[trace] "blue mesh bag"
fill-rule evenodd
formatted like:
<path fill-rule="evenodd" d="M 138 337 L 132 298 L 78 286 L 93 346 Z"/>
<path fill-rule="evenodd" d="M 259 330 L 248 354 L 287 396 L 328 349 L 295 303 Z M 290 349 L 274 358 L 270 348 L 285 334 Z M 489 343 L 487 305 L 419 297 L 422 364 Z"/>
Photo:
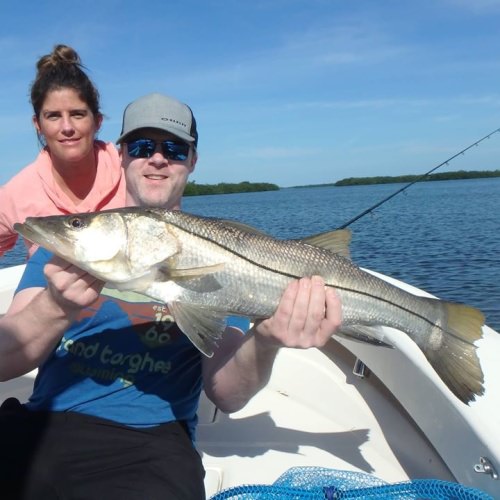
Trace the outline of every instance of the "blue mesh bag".
<path fill-rule="evenodd" d="M 272 485 L 244 485 L 223 490 L 209 499 L 212 500 L 254 500 L 277 499 L 320 499 L 324 500 L 343 499 L 400 500 L 494 500 L 491 496 L 477 489 L 464 486 L 457 483 L 431 479 L 422 479 L 390 484 L 366 473 L 337 470 L 318 467 L 296 467 L 290 469 L 285 473 Z"/>

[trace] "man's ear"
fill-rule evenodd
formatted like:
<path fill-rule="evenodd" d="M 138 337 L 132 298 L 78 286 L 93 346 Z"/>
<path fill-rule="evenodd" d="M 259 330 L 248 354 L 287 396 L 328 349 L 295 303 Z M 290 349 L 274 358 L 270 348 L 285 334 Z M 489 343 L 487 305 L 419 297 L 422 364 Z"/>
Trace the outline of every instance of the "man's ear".
<path fill-rule="evenodd" d="M 193 150 L 193 153 L 190 164 L 190 173 L 191 173 L 195 170 L 195 166 L 197 162 L 198 158 L 198 154 L 196 150 Z"/>

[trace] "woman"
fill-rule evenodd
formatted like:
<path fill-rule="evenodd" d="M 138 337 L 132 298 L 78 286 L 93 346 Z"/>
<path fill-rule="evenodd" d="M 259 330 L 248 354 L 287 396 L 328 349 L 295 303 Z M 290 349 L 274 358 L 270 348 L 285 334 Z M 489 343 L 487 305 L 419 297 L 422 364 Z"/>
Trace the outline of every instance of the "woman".
<path fill-rule="evenodd" d="M 26 167 L 0 189 L 0 255 L 14 247 L 18 236 L 13 228 L 14 222 L 22 222 L 29 216 L 41 216 L 94 211 L 125 206 L 125 183 L 117 151 L 113 144 L 97 141 L 96 136 L 104 117 L 100 111 L 98 91 L 83 69 L 80 58 L 73 48 L 57 44 L 52 53 L 41 57 L 37 64 L 37 75 L 31 87 L 31 101 L 34 111 L 33 122 L 43 148 L 34 162 Z M 32 255 L 37 246 L 26 240 L 28 255 Z"/>

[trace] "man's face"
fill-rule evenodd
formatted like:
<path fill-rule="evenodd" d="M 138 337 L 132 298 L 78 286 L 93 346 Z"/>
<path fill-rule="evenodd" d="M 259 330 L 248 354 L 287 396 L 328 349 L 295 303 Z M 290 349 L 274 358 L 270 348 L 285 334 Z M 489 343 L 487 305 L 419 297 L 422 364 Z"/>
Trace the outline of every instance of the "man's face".
<path fill-rule="evenodd" d="M 128 139 L 126 144 L 121 144 L 122 165 L 125 173 L 127 190 L 127 205 L 154 207 L 160 207 L 170 209 L 179 209 L 183 192 L 187 182 L 189 174 L 194 170 L 197 158 L 196 153 L 192 146 L 188 149 L 186 159 L 174 159 L 165 157 L 161 143 L 165 141 L 172 141 L 179 144 L 182 150 L 185 143 L 176 136 L 157 129 L 142 129 L 137 131 Z M 149 139 L 154 141 L 156 145 L 149 158 L 133 157 L 140 148 L 136 148 L 129 155 L 129 145 L 139 139 Z M 136 144 L 145 145 L 144 142 Z M 175 143 L 172 149 L 176 149 Z"/>

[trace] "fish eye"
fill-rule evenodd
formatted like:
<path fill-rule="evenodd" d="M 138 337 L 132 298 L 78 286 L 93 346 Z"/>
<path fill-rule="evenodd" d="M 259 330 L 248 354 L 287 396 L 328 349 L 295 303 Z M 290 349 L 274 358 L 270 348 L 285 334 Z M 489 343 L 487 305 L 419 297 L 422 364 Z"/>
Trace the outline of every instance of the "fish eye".
<path fill-rule="evenodd" d="M 84 227 L 85 225 L 84 221 L 80 218 L 78 217 L 74 217 L 70 219 L 68 223 L 72 228 L 78 229 Z"/>

